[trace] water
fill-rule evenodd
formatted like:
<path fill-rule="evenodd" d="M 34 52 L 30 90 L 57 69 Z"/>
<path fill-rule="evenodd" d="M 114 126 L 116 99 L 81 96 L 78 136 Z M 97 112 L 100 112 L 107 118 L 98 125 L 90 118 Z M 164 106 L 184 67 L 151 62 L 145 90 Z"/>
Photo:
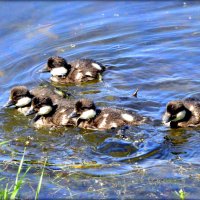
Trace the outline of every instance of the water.
<path fill-rule="evenodd" d="M 182 189 L 187 192 L 189 198 L 199 198 L 199 170 L 200 152 L 199 148 L 200 136 L 200 129 L 183 129 L 171 130 L 162 126 L 161 117 L 167 102 L 171 100 L 195 95 L 199 96 L 200 72 L 199 67 L 200 59 L 199 55 L 200 29 L 200 3 L 196 1 L 171 1 L 113 2 L 89 1 L 61 2 L 34 2 L 16 1 L 6 2 L 2 1 L 0 9 L 1 40 L 0 47 L 0 105 L 4 105 L 8 98 L 10 89 L 16 85 L 25 85 L 32 88 L 48 80 L 49 76 L 37 73 L 44 65 L 48 57 L 55 55 L 63 56 L 69 60 L 86 57 L 94 59 L 106 65 L 107 69 L 103 76 L 103 82 L 92 84 L 85 84 L 78 86 L 62 87 L 62 89 L 72 93 L 76 98 L 86 97 L 93 99 L 98 106 L 119 106 L 150 117 L 155 121 L 155 125 L 144 125 L 126 130 L 106 131 L 102 132 L 83 130 L 72 128 L 53 130 L 36 130 L 29 125 L 30 119 L 23 116 L 11 109 L 0 109 L 0 140 L 9 142 L 0 146 L 1 158 L 0 156 L 1 176 L 7 178 L 0 182 L 1 188 L 5 188 L 6 183 L 13 185 L 18 167 L 26 145 L 24 172 L 28 166 L 32 166 L 20 193 L 21 198 L 34 198 L 35 193 L 45 158 L 48 158 L 41 191 L 39 198 L 128 198 L 141 199 L 152 198 L 167 199 L 178 198 L 174 192 Z M 133 92 L 139 87 L 138 98 L 132 97 Z"/>

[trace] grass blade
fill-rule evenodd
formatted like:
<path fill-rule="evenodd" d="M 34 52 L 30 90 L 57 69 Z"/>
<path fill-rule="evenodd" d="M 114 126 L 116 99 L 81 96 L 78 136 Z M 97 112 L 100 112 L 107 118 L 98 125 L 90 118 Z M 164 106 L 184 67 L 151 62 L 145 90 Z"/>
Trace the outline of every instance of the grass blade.
<path fill-rule="evenodd" d="M 4 194 L 3 199 L 6 200 L 8 199 L 8 184 L 7 182 L 6 187 L 4 191 Z"/>
<path fill-rule="evenodd" d="M 20 179 L 18 182 L 17 180 L 17 184 L 16 184 L 12 193 L 10 199 L 15 199 L 16 196 L 21 186 L 26 175 L 30 169 L 32 167 L 28 167 L 26 171 Z"/>
<path fill-rule="evenodd" d="M 39 195 L 40 189 L 41 189 L 42 181 L 44 173 L 45 165 L 46 167 L 47 157 L 46 159 L 43 166 L 42 172 L 40 178 L 40 180 L 38 184 L 37 191 L 36 190 L 35 200 L 37 200 Z"/>
<path fill-rule="evenodd" d="M 26 148 L 25 146 L 24 151 L 21 161 L 20 162 L 20 163 L 17 174 L 15 182 L 15 187 L 16 187 L 18 181 L 19 175 L 21 171 L 23 162 L 24 162 L 24 159 Z M 15 189 L 16 188 L 14 188 L 14 189 Z"/>
<path fill-rule="evenodd" d="M 11 141 L 12 140 L 7 140 L 9 141 L 4 141 L 0 142 L 0 146 L 7 143 Z"/>
<path fill-rule="evenodd" d="M 16 177 L 15 184 L 12 194 L 10 198 L 13 199 L 15 199 L 16 196 L 22 183 L 22 181 L 20 182 L 18 182 L 19 177 L 22 167 L 24 160 L 25 153 L 26 149 L 26 148 L 25 146 L 24 151 L 22 158 L 20 162 L 20 164 L 18 168 L 18 171 Z M 24 172 L 27 173 L 27 172 L 28 171 Z"/>

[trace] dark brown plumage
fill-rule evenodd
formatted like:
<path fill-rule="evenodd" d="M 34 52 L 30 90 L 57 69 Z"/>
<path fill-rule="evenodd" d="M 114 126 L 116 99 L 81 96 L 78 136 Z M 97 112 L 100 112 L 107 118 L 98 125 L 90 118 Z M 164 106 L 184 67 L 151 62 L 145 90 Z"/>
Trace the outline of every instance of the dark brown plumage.
<path fill-rule="evenodd" d="M 30 91 L 29 91 L 27 87 L 23 86 L 16 86 L 11 89 L 9 100 L 5 106 L 5 107 L 9 107 L 14 105 L 17 109 L 20 112 L 24 114 L 25 114 L 30 107 L 33 97 L 51 97 L 53 104 L 57 104 L 62 105 L 66 104 L 69 102 L 66 100 L 64 100 L 62 96 L 60 96 L 51 89 L 46 87 L 39 87 L 35 88 Z"/>
<path fill-rule="evenodd" d="M 166 110 L 163 116 L 163 123 L 170 126 L 174 128 L 177 127 L 183 127 L 200 126 L 200 100 L 195 98 L 186 98 L 188 99 L 178 100 L 172 101 L 167 104 Z"/>
<path fill-rule="evenodd" d="M 28 110 L 27 115 L 33 114 L 36 113 L 36 114 L 33 120 L 35 128 L 48 127 L 67 126 L 75 125 L 75 121 L 76 122 L 74 119 L 70 119 L 68 118 L 69 114 L 73 111 L 74 105 L 74 101 L 68 101 L 63 99 L 62 102 L 57 102 L 59 103 L 55 105 L 50 97 L 47 97 L 42 96 L 38 97 L 34 97 L 32 101 L 31 108 Z"/>
<path fill-rule="evenodd" d="M 17 86 L 12 88 L 10 94 L 10 98 L 8 98 L 12 101 L 13 105 L 17 103 L 18 100 L 24 97 L 28 97 L 32 98 L 33 97 L 31 93 L 29 92 L 28 88 L 27 88 L 24 86 Z"/>
<path fill-rule="evenodd" d="M 108 108 L 96 109 L 96 107 L 92 100 L 82 99 L 76 102 L 74 112 L 69 116 L 72 117 L 76 117 L 77 119 L 77 126 L 81 128 L 89 129 L 93 129 L 104 130 L 119 127 L 126 125 L 139 125 L 148 122 L 148 118 L 140 116 L 140 115 L 135 113 L 113 108 Z"/>
<path fill-rule="evenodd" d="M 33 95 L 31 96 L 38 97 L 42 97 L 42 96 L 46 97 L 50 97 L 53 103 L 54 104 L 58 104 L 58 102 L 62 102 L 63 99 L 64 101 L 63 96 L 58 95 L 54 90 L 49 88 L 50 87 L 37 87 L 33 89 L 29 92 Z"/>
<path fill-rule="evenodd" d="M 101 64 L 91 59 L 80 59 L 67 63 L 67 61 L 63 58 L 58 56 L 56 57 L 50 57 L 47 62 L 47 65 L 44 71 L 45 72 L 50 72 L 52 76 L 51 77 L 51 81 L 63 84 L 72 83 L 79 83 L 86 82 L 94 80 L 98 80 L 101 79 L 101 75 L 105 69 L 105 67 Z"/>

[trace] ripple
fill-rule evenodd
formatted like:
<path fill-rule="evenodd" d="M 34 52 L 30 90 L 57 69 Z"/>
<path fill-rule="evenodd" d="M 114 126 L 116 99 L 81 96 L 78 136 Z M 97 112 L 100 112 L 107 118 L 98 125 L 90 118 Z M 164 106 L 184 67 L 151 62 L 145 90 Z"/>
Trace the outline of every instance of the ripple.
<path fill-rule="evenodd" d="M 112 198 L 130 197 L 131 191 L 134 191 L 134 197 L 159 198 L 168 198 L 171 194 L 172 189 L 179 190 L 177 183 L 173 188 L 168 185 L 170 177 L 179 183 L 176 177 L 180 177 L 185 180 L 185 176 L 180 173 L 179 167 L 189 164 L 199 165 L 199 129 L 178 129 L 172 130 L 162 126 L 161 119 L 167 102 L 176 99 L 199 95 L 199 65 L 200 61 L 199 52 L 199 5 L 196 1 L 186 2 L 146 2 L 110 2 L 105 3 L 97 2 L 35 2 L 2 2 L 0 14 L 1 18 L 0 71 L 1 75 L 0 100 L 0 106 L 6 102 L 11 88 L 16 85 L 25 85 L 32 88 L 50 81 L 48 75 L 38 73 L 50 56 L 57 55 L 62 56 L 69 60 L 80 58 L 92 58 L 106 65 L 107 69 L 103 76 L 103 81 L 92 84 L 63 86 L 62 89 L 71 92 L 75 98 L 92 98 L 100 108 L 102 106 L 121 107 L 152 118 L 154 125 L 144 125 L 130 128 L 125 131 L 121 130 L 100 132 L 70 128 L 55 130 L 35 130 L 29 124 L 30 119 L 20 115 L 16 110 L 0 108 L 0 140 L 9 142 L 0 147 L 1 155 L 0 164 L 7 160 L 14 169 L 14 163 L 19 163 L 25 147 L 27 143 L 27 151 L 25 155 L 26 165 L 41 167 L 44 157 L 48 157 L 48 164 L 47 169 L 52 173 L 49 179 L 45 177 L 47 188 L 51 188 L 65 198 L 69 191 L 64 188 L 60 189 L 52 180 L 57 180 L 59 173 L 63 176 L 60 181 L 71 188 L 73 197 Z M 91 192 L 90 187 L 96 184 L 104 184 L 107 177 L 110 184 L 106 186 L 110 192 L 121 192 L 113 196 L 105 191 L 102 185 L 97 189 L 102 192 L 102 196 Z M 146 179 L 151 178 L 155 179 L 155 173 L 163 182 L 159 188 L 148 183 Z M 129 186 L 122 191 L 122 180 L 129 180 Z M 148 194 L 153 196 L 144 196 L 141 188 L 148 187 Z M 133 92 L 139 87 L 138 98 L 132 97 Z M 166 195 L 162 196 L 154 191 L 164 191 Z M 196 192 L 187 192 L 197 199 Z M 147 168 L 147 175 L 143 176 L 135 172 L 144 173 Z M 169 169 L 169 165 L 175 170 L 174 174 Z M 83 193 L 77 194 L 77 187 Z M 9 167 L 10 173 L 14 178 L 13 172 Z M 69 184 L 69 175 L 73 174 L 71 179 Z M 190 174 L 196 173 L 190 170 Z M 89 181 L 95 180 L 93 184 Z M 148 174 L 149 170 L 153 174 Z M 35 177 L 35 172 L 31 174 Z"/>

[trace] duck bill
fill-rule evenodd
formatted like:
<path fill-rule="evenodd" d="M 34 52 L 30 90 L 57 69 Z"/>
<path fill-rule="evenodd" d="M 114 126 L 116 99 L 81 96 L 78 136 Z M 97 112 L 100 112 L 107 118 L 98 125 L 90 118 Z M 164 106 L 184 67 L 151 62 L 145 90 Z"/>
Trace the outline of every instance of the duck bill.
<path fill-rule="evenodd" d="M 165 124 L 170 122 L 174 120 L 175 118 L 176 117 L 169 114 L 170 113 L 165 113 L 163 117 L 162 122 Z"/>
<path fill-rule="evenodd" d="M 9 101 L 3 106 L 5 107 L 8 108 L 6 107 L 10 107 L 16 104 L 10 99 L 11 100 L 7 100 Z"/>
<path fill-rule="evenodd" d="M 37 112 L 31 107 L 26 113 L 25 115 L 28 116 L 33 114 Z"/>
<path fill-rule="evenodd" d="M 78 115 L 74 110 L 68 117 L 69 119 L 79 117 L 79 113 Z"/>
<path fill-rule="evenodd" d="M 171 118 L 169 114 L 167 113 L 166 112 L 163 116 L 162 121 L 164 124 L 170 122 L 171 121 L 170 117 Z"/>

